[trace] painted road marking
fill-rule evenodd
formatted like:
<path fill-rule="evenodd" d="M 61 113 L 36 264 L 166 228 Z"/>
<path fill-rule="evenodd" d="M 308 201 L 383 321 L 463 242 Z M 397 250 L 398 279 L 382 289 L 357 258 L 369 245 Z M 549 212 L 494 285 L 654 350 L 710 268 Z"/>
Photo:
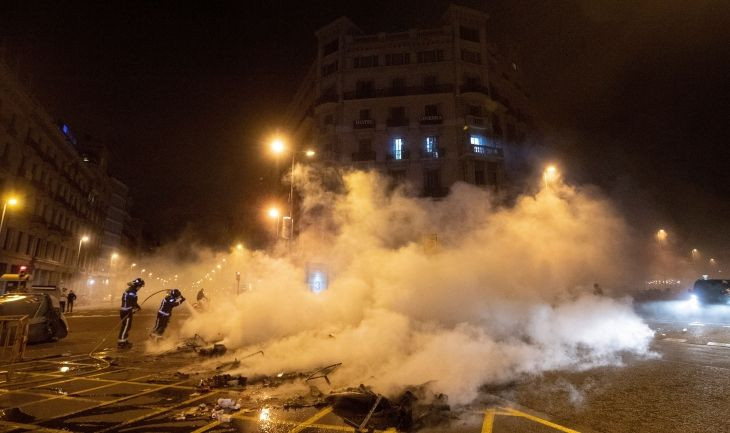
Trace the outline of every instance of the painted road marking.
<path fill-rule="evenodd" d="M 538 423 L 566 433 L 579 433 L 578 431 L 568 428 L 536 416 L 508 407 L 503 409 L 512 416 L 516 416 L 525 418 Z"/>
<path fill-rule="evenodd" d="M 711 346 L 730 347 L 730 343 L 712 342 L 708 342 L 707 345 L 710 346 Z"/>
<path fill-rule="evenodd" d="M 34 432 L 45 433 L 68 433 L 68 430 L 60 430 L 42 427 L 30 424 L 26 424 L 14 422 L 4 421 L 0 421 L 0 426 L 8 427 L 13 430 L 21 429 L 30 431 Z"/>
<path fill-rule="evenodd" d="M 484 411 L 484 418 L 481 433 L 492 433 L 495 415 L 495 408 L 490 408 Z"/>
<path fill-rule="evenodd" d="M 298 433 L 305 429 L 316 421 L 328 414 L 332 412 L 333 408 L 330 406 L 325 408 L 318 412 L 308 419 L 306 420 L 290 431 L 290 433 Z"/>
<path fill-rule="evenodd" d="M 663 338 L 662 341 L 674 342 L 683 343 L 687 341 L 687 339 L 677 338 Z"/>
<path fill-rule="evenodd" d="M 157 409 L 148 414 L 137 417 L 105 429 L 99 431 L 98 433 L 106 432 L 117 429 L 120 427 L 138 422 L 148 418 L 162 414 L 205 398 L 208 398 L 212 396 L 217 396 L 221 392 L 216 391 L 209 393 L 201 394 L 182 402 L 166 408 Z M 147 393 L 149 392 L 145 392 L 134 395 L 133 398 Z"/>

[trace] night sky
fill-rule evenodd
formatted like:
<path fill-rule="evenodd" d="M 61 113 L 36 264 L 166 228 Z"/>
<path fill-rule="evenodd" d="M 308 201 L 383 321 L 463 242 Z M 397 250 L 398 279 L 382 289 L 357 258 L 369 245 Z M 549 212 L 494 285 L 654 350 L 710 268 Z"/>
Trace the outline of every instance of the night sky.
<path fill-rule="evenodd" d="M 277 127 L 284 129 L 280 116 L 315 54 L 314 30 L 341 15 L 347 15 L 367 33 L 432 25 L 446 8 L 448 1 L 376 1 L 242 2 L 103 2 L 5 1 L 0 4 L 0 38 L 21 78 L 54 116 L 69 123 L 78 135 L 88 134 L 111 143 L 111 172 L 131 187 L 135 212 L 163 242 L 187 230 L 212 245 L 225 246 L 238 239 L 257 244 L 264 196 L 260 191 L 271 182 L 271 159 L 263 152 L 264 138 Z M 677 236 L 680 244 L 712 251 L 730 250 L 730 133 L 730 2 L 703 0 L 688 2 L 660 0 L 568 0 L 562 1 L 496 0 L 461 4 L 481 5 L 491 14 L 489 34 L 518 60 L 538 115 L 551 126 L 545 139 L 570 181 L 596 184 L 617 202 L 640 237 L 661 226 Z"/>

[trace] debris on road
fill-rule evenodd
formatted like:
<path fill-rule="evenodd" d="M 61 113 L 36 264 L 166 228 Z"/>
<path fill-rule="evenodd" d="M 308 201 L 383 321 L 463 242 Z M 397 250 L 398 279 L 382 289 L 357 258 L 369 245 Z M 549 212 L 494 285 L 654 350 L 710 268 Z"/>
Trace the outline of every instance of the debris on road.
<path fill-rule="evenodd" d="M 211 357 L 216 356 L 221 356 L 226 353 L 227 349 L 225 345 L 218 343 L 216 343 L 211 346 L 206 348 L 200 348 L 197 353 L 201 356 L 207 356 Z"/>

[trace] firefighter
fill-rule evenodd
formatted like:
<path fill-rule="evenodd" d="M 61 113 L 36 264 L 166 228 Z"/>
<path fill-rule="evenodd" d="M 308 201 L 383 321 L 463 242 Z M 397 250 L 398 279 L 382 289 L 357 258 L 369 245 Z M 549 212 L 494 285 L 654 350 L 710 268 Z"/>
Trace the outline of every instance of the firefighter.
<path fill-rule="evenodd" d="M 173 308 L 182 304 L 185 300 L 179 289 L 175 288 L 170 291 L 161 302 L 157 315 L 155 326 L 152 332 L 151 336 L 157 338 L 161 338 L 169 322 Z"/>
<path fill-rule="evenodd" d="M 133 315 L 135 312 L 141 309 L 138 303 L 137 291 L 146 284 L 141 278 L 136 278 L 136 279 L 128 283 L 128 287 L 122 295 L 122 301 L 120 311 L 120 319 L 122 319 L 118 340 L 118 348 L 127 348 L 131 347 L 131 343 L 128 342 L 128 336 L 131 328 Z"/>

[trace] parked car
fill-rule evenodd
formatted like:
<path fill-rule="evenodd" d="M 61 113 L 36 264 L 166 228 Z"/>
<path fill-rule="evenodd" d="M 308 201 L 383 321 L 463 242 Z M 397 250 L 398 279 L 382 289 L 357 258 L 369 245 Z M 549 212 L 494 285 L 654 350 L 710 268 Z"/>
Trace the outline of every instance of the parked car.
<path fill-rule="evenodd" d="M 68 335 L 68 323 L 60 310 L 59 299 L 46 293 L 24 293 L 9 293 L 0 295 L 0 316 L 9 316 L 24 315 L 28 316 L 28 343 L 42 342 L 64 338 Z"/>

